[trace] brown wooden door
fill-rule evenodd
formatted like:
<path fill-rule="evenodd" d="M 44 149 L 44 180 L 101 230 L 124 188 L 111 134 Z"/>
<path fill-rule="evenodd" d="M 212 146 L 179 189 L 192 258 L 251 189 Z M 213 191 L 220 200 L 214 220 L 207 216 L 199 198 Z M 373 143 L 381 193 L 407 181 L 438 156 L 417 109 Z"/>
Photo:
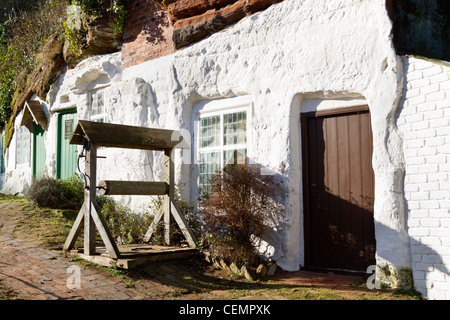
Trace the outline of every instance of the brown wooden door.
<path fill-rule="evenodd" d="M 375 264 L 375 244 L 373 210 L 374 196 L 374 176 L 372 166 L 372 132 L 370 122 L 370 115 L 366 106 L 360 111 L 335 111 L 331 114 L 324 113 L 302 114 L 302 129 L 304 188 L 305 238 L 305 263 L 307 267 L 362 271 L 366 271 L 369 265 Z"/>

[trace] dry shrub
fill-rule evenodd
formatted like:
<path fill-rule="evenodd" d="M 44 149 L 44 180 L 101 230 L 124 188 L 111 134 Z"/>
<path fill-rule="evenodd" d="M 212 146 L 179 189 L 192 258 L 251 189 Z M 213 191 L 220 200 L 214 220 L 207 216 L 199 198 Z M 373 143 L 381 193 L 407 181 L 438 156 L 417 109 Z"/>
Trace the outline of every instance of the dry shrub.
<path fill-rule="evenodd" d="M 66 179 L 56 179 L 48 176 L 44 176 L 40 179 L 33 182 L 30 187 L 26 197 L 40 207 L 60 209 L 68 209 L 79 210 L 83 204 L 84 198 L 84 186 L 80 179 L 76 176 Z"/>
<path fill-rule="evenodd" d="M 280 200 L 283 193 L 281 185 L 276 175 L 262 175 L 258 166 L 246 165 L 230 165 L 225 168 L 222 173 L 215 175 L 212 180 L 212 192 L 206 199 L 202 205 L 205 231 L 209 240 L 209 248 L 213 256 L 220 257 L 231 262 L 235 261 L 252 264 L 257 263 L 259 259 L 258 249 L 263 236 L 271 225 L 276 224 L 281 215 L 282 207 Z"/>
<path fill-rule="evenodd" d="M 174 202 L 181 212 L 187 221 L 189 226 L 194 234 L 194 235 L 201 234 L 199 223 L 200 218 L 199 213 L 194 210 L 194 206 L 185 201 L 181 199 L 180 193 L 176 191 Z M 173 217 L 170 220 L 170 242 L 172 245 L 183 246 L 188 244 L 180 228 Z M 165 225 L 163 217 L 159 222 L 150 240 L 151 243 L 161 245 L 165 245 Z M 159 196 L 153 200 L 152 210 L 154 214 L 160 210 L 163 205 L 163 197 Z"/>

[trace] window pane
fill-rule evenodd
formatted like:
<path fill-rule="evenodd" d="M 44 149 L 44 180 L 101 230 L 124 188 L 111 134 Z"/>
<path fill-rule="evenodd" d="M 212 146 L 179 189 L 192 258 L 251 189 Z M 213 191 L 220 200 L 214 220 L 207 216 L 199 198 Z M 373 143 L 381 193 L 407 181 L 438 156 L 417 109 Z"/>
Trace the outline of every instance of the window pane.
<path fill-rule="evenodd" d="M 201 153 L 200 156 L 199 188 L 200 194 L 206 194 L 211 192 L 211 179 L 214 175 L 220 168 L 220 152 L 211 152 L 209 153 Z"/>
<path fill-rule="evenodd" d="M 246 144 L 246 111 L 243 112 L 233 113 L 224 115 L 224 135 L 223 140 L 225 145 Z"/>
<path fill-rule="evenodd" d="M 202 148 L 211 147 L 215 147 L 220 145 L 220 115 L 216 116 L 208 117 L 200 119 L 200 147 Z"/>
<path fill-rule="evenodd" d="M 245 164 L 247 159 L 247 149 L 237 149 L 233 150 L 228 150 L 224 151 L 224 165 L 233 164 Z"/>
<path fill-rule="evenodd" d="M 17 133 L 16 142 L 16 160 L 17 164 L 21 164 L 29 162 L 30 154 L 30 133 L 28 129 L 23 126 L 18 129 Z"/>
<path fill-rule="evenodd" d="M 91 119 L 92 121 L 101 122 L 108 122 L 106 114 L 106 109 L 104 101 L 104 95 L 103 91 L 98 91 L 91 94 L 91 100 L 90 109 Z"/>
<path fill-rule="evenodd" d="M 247 159 L 247 151 L 246 147 L 247 141 L 246 133 L 247 111 L 242 111 L 238 112 L 224 113 L 221 115 L 206 117 L 200 119 L 199 132 L 200 162 L 199 160 L 199 195 L 210 194 L 212 190 L 211 179 L 215 173 L 220 171 L 225 164 L 245 164 Z"/>

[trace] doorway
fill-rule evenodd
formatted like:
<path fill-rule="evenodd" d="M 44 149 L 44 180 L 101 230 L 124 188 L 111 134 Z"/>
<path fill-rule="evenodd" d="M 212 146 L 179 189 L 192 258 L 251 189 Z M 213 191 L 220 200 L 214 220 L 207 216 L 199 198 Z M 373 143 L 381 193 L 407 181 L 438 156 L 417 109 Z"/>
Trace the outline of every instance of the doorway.
<path fill-rule="evenodd" d="M 76 109 L 71 109 L 66 111 L 60 112 L 58 116 L 58 134 L 56 175 L 58 179 L 66 179 L 71 177 L 76 173 L 78 155 L 77 152 L 77 145 L 69 144 L 71 138 L 74 130 L 77 123 L 77 116 Z"/>
<path fill-rule="evenodd" d="M 40 180 L 44 171 L 46 158 L 46 154 L 45 141 L 46 131 L 38 124 L 33 123 L 33 163 L 32 172 L 33 178 Z"/>
<path fill-rule="evenodd" d="M 366 271 L 368 266 L 375 264 L 375 237 L 373 212 L 374 196 L 374 175 L 372 167 L 372 135 L 370 114 L 367 106 L 301 114 L 303 171 L 305 247 L 305 267 L 313 269 L 356 271 Z"/>

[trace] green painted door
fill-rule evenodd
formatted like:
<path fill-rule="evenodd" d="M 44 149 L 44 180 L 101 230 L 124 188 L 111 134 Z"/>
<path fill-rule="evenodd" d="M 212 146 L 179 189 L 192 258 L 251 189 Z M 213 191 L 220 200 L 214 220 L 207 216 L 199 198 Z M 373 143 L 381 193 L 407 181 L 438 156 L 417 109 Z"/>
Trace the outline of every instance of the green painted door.
<path fill-rule="evenodd" d="M 39 125 L 33 124 L 33 178 L 39 179 L 42 177 L 45 166 L 46 156 L 46 151 L 44 141 L 46 135 L 46 131 Z"/>
<path fill-rule="evenodd" d="M 58 134 L 57 157 L 57 179 L 66 179 L 71 177 L 75 174 L 77 166 L 77 146 L 69 144 L 71 138 L 77 122 L 77 116 L 76 109 L 72 109 L 67 111 L 61 112 L 58 117 Z"/>

